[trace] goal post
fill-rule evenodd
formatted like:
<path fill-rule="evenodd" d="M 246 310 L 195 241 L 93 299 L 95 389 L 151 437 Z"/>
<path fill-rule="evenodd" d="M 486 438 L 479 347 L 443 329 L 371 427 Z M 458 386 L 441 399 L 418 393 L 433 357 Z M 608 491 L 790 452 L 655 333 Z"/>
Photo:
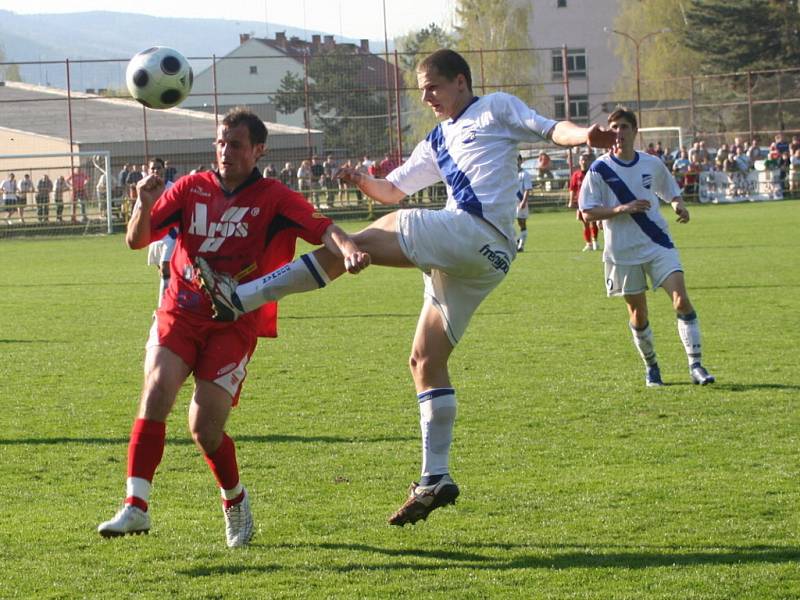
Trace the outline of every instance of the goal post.
<path fill-rule="evenodd" d="M 684 140 L 681 126 L 665 126 L 663 127 L 650 127 L 640 128 L 638 131 L 642 138 L 646 137 L 651 140 L 653 136 L 648 135 L 646 136 L 643 134 L 665 134 L 667 140 L 673 140 L 677 138 L 677 150 L 680 150 L 684 145 Z"/>
<path fill-rule="evenodd" d="M 107 150 L 19 154 L 0 154 L 0 180 L 6 182 L 14 175 L 14 184 L 5 184 L 1 204 L 0 235 L 55 235 L 71 233 L 114 233 L 115 212 L 120 213 L 127 191 L 118 189 L 115 176 L 111 171 L 111 153 Z"/>

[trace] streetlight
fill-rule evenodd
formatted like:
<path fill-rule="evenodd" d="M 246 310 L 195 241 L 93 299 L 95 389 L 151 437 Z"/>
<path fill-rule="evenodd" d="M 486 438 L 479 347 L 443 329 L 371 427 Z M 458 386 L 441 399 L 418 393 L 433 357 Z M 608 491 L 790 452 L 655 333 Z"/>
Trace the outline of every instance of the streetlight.
<path fill-rule="evenodd" d="M 606 33 L 614 33 L 624 37 L 631 41 L 634 45 L 635 49 L 636 81 L 637 104 L 638 122 L 640 127 L 642 126 L 641 103 L 640 80 L 640 45 L 646 40 L 659 34 L 671 32 L 671 28 L 665 28 L 648 33 L 636 39 L 628 33 L 606 27 L 603 28 Z M 641 143 L 641 133 L 640 135 L 640 145 Z"/>

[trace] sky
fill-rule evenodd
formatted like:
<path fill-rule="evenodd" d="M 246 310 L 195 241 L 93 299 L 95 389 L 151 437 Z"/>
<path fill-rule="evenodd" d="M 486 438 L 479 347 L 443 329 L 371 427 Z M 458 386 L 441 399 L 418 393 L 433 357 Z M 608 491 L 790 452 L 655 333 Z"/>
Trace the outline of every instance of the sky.
<path fill-rule="evenodd" d="M 329 32 L 334 35 L 360 39 L 380 40 L 384 38 L 383 0 L 238 0 L 231 2 L 205 2 L 201 0 L 115 0 L 111 3 L 106 0 L 33 0 L 0 0 L 0 9 L 22 14 L 80 12 L 101 10 L 106 11 L 136 13 L 167 17 L 223 19 L 234 21 L 270 22 L 305 29 Z M 385 0 L 386 12 L 386 30 L 390 40 L 433 23 L 450 30 L 456 0 Z M 256 35 L 272 36 L 276 32 L 265 27 L 262 31 L 254 31 Z"/>

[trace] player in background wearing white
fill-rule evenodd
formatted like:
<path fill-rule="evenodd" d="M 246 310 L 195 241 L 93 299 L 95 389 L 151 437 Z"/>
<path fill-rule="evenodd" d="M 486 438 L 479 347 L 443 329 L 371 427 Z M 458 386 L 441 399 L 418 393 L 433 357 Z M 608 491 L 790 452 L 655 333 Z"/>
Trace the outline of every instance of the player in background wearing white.
<path fill-rule="evenodd" d="M 148 247 L 147 264 L 157 266 L 160 276 L 160 280 L 157 306 L 161 306 L 161 302 L 165 292 L 169 286 L 170 276 L 170 267 L 169 265 L 176 241 L 178 233 L 177 228 L 172 227 L 162 239 L 151 242 Z M 148 174 L 164 178 L 165 163 L 163 159 L 156 157 L 149 162 Z M 171 188 L 175 182 L 164 179 L 164 186 L 165 191 Z"/>
<path fill-rule="evenodd" d="M 520 229 L 520 234 L 518 238 L 516 247 L 518 252 L 524 251 L 524 247 L 528 236 L 527 223 L 527 219 L 529 215 L 529 197 L 533 184 L 531 175 L 521 167 L 522 163 L 522 155 L 517 157 L 518 177 L 518 182 L 516 216 L 518 225 Z"/>
<path fill-rule="evenodd" d="M 687 223 L 690 215 L 682 200 L 679 186 L 660 158 L 633 150 L 638 127 L 635 113 L 620 107 L 607 118 L 617 140 L 614 149 L 594 162 L 582 184 L 579 200 L 580 210 L 589 221 L 603 220 L 605 241 L 603 256 L 608 297 L 623 295 L 627 305 L 634 344 L 645 363 L 647 387 L 663 385 L 654 347 L 653 336 L 649 323 L 646 294 L 648 276 L 654 290 L 661 286 L 669 296 L 677 315 L 678 333 L 686 351 L 691 381 L 696 384 L 705 385 L 716 381 L 701 364 L 701 337 L 697 316 L 688 296 L 679 255 L 670 237 L 666 221 L 659 212 L 659 199 L 671 204 L 679 223 Z"/>
<path fill-rule="evenodd" d="M 407 502 L 389 518 L 389 524 L 402 526 L 426 518 L 432 510 L 454 502 L 460 491 L 449 473 L 449 453 L 456 414 L 456 395 L 448 371 L 448 359 L 481 301 L 503 280 L 516 254 L 515 216 L 518 184 L 516 164 L 518 142 L 548 140 L 564 146 L 585 145 L 611 147 L 613 134 L 596 126 L 587 128 L 565 121 L 558 122 L 542 117 L 516 97 L 502 92 L 476 98 L 473 92 L 470 69 L 463 57 L 452 50 L 438 50 L 421 61 L 416 70 L 422 99 L 442 122 L 417 145 L 408 161 L 380 180 L 353 168 L 343 168 L 338 176 L 383 204 L 398 204 L 403 198 L 440 181 L 445 181 L 448 198 L 444 210 L 402 209 L 383 216 L 352 238 L 371 257 L 373 264 L 398 267 L 416 267 L 423 272 L 425 296 L 408 361 L 417 392 L 422 440 L 421 480 L 412 484 Z M 310 273 L 303 258 L 248 285 L 235 287 L 235 282 L 200 265 L 202 274 L 220 318 L 234 318 L 268 301 L 288 294 L 323 287 Z M 331 279 L 342 274 L 343 268 L 330 252 L 319 250 L 312 253 Z"/>

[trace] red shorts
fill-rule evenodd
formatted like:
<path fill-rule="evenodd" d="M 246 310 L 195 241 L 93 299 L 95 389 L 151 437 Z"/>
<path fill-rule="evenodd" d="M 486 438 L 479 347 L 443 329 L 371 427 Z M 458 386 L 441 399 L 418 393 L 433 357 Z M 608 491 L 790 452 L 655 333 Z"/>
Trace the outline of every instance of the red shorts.
<path fill-rule="evenodd" d="M 242 384 L 246 376 L 246 367 L 256 347 L 257 337 L 248 322 L 219 323 L 185 312 L 168 311 L 159 309 L 155 314 L 146 347 L 162 346 L 177 354 L 191 369 L 196 379 L 208 380 L 225 389 L 232 397 L 233 405 L 237 405 Z"/>

